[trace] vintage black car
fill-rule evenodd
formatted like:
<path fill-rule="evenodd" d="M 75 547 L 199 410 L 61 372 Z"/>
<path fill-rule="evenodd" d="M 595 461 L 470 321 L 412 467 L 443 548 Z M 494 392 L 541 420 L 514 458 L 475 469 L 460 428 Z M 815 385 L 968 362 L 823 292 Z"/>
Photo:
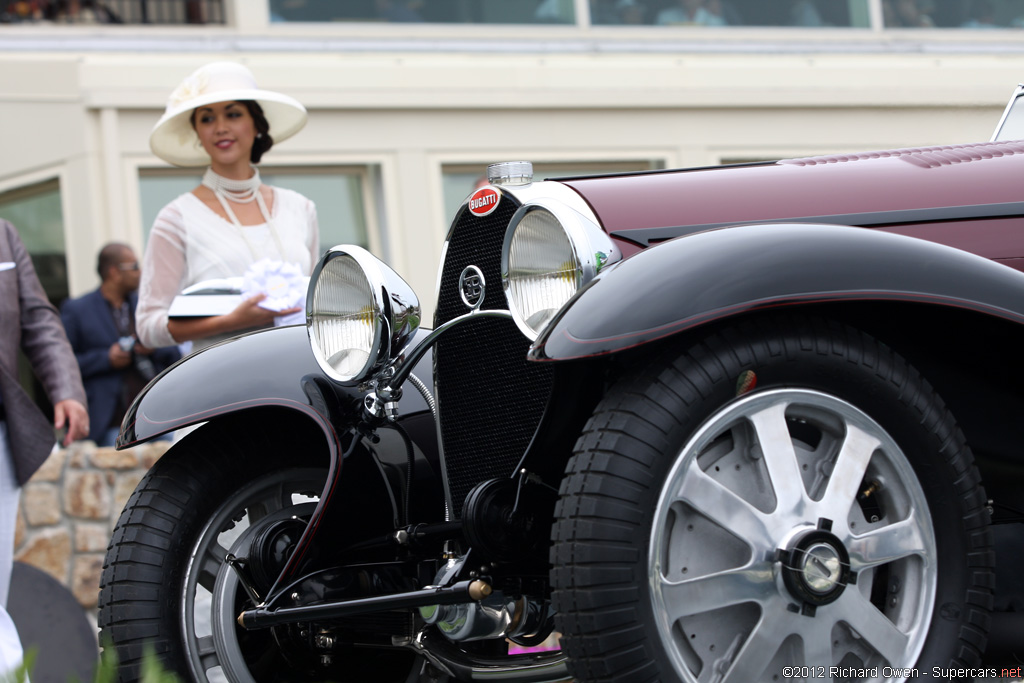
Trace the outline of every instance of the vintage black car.
<path fill-rule="evenodd" d="M 432 330 L 424 328 L 416 295 L 389 267 L 359 247 L 336 246 L 317 264 L 307 297 L 307 324 L 244 336 L 193 355 L 156 378 L 126 416 L 118 445 L 125 447 L 199 423 L 152 468 L 129 501 L 111 540 L 102 582 L 99 617 L 103 637 L 120 656 L 120 680 L 135 680 L 146 649 L 183 677 L 199 681 L 675 681 L 878 680 L 996 676 L 1024 653 L 1024 503 L 1024 363 L 1024 141 L 1023 117 L 1010 104 L 993 141 L 704 168 L 534 181 L 524 161 L 491 165 L 489 185 L 472 193 L 455 217 L 443 253 Z"/>

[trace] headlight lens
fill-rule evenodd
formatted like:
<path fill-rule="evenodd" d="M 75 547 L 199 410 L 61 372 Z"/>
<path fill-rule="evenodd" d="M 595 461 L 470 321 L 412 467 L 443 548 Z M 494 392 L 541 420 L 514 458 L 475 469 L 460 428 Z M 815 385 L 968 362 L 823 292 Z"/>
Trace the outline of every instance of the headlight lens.
<path fill-rule="evenodd" d="M 326 262 L 311 286 L 308 320 L 308 328 L 314 352 L 327 373 L 341 381 L 349 381 L 362 377 L 374 362 L 381 335 L 381 311 L 374 298 L 370 284 L 356 260 L 348 254 L 342 254 Z"/>
<path fill-rule="evenodd" d="M 320 261 L 314 271 L 307 296 L 307 327 L 314 356 L 328 376 L 342 383 L 355 384 L 368 379 L 395 352 L 400 351 L 416 331 L 420 318 L 419 304 L 411 289 L 395 272 L 359 246 L 343 245 L 331 249 Z"/>
<path fill-rule="evenodd" d="M 532 204 L 521 207 L 511 221 L 507 230 L 503 248 L 502 269 L 503 284 L 510 309 L 519 329 L 533 341 L 561 309 L 583 285 L 590 281 L 605 264 L 619 259 L 619 252 L 608 237 L 592 221 L 565 207 L 550 201 L 551 206 Z"/>
<path fill-rule="evenodd" d="M 538 209 L 526 213 L 515 228 L 508 246 L 508 264 L 506 290 L 510 304 L 524 332 L 535 337 L 577 290 L 580 285 L 580 263 L 566 233 L 555 216 L 545 209 Z"/>

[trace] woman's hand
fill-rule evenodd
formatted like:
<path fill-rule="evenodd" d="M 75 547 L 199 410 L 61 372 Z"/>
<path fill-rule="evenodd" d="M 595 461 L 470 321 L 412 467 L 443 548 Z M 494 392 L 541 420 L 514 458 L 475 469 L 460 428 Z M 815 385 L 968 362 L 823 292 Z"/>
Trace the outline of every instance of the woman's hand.
<path fill-rule="evenodd" d="M 259 328 L 273 326 L 275 317 L 291 314 L 302 310 L 301 306 L 273 312 L 258 305 L 267 297 L 262 293 L 243 300 L 232 312 L 223 315 L 199 318 L 169 319 L 168 330 L 174 339 L 178 343 Z"/>
<path fill-rule="evenodd" d="M 225 316 L 230 319 L 231 327 L 229 331 L 273 325 L 274 319 L 279 316 L 288 315 L 300 311 L 302 307 L 296 307 L 278 311 L 267 310 L 259 305 L 268 295 L 261 293 L 244 300 L 237 306 L 235 310 Z"/>

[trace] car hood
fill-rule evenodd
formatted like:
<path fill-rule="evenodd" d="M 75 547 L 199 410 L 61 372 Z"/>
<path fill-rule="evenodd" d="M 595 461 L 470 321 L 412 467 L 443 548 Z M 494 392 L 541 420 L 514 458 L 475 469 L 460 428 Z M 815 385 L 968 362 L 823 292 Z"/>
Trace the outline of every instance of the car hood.
<path fill-rule="evenodd" d="M 627 244 L 626 253 L 666 239 L 708 229 L 741 224 L 775 222 L 811 222 L 869 226 L 905 233 L 957 246 L 990 258 L 1024 257 L 1024 233 L 1019 224 L 1024 212 L 1021 180 L 1024 176 L 1024 141 L 903 149 L 791 159 L 776 162 L 583 178 L 560 179 L 590 203 L 606 232 Z M 998 219 L 975 231 L 963 231 L 962 221 L 981 217 Z M 960 229 L 943 231 L 942 226 L 960 222 Z"/>

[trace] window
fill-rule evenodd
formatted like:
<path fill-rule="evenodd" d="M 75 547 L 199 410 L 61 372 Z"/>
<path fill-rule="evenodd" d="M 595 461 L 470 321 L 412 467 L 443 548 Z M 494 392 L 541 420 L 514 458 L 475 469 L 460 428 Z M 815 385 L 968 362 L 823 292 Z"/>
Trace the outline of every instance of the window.
<path fill-rule="evenodd" d="M 1024 28 L 1024 1 L 1020 0 L 882 0 L 884 24 L 886 28 L 956 28 L 973 29 Z"/>
<path fill-rule="evenodd" d="M 662 162 L 653 160 L 634 160 L 630 161 L 587 162 L 566 162 L 534 163 L 534 180 L 549 178 L 649 170 L 665 167 Z M 477 165 L 461 164 L 444 165 L 442 171 L 445 214 L 449 221 L 454 219 L 456 213 L 468 196 L 482 183 L 486 183 L 486 162 Z"/>
<path fill-rule="evenodd" d="M 336 0 L 270 0 L 271 20 L 281 22 L 331 22 L 335 21 L 356 22 L 431 23 L 509 24 L 572 24 L 576 22 L 573 0 L 347 0 L 343 3 Z"/>
<path fill-rule="evenodd" d="M 702 26 L 790 26 L 815 27 L 866 27 L 870 26 L 868 0 L 589 0 L 592 23 L 599 25 L 623 25 Z"/>
<path fill-rule="evenodd" d="M 66 254 L 59 183 L 56 179 L 0 194 L 0 216 L 14 224 L 31 257 L 40 280 L 50 300 L 57 306 L 67 297 L 69 292 L 67 273 Z"/>
<path fill-rule="evenodd" d="M 0 3 L 0 8 L 6 4 L 6 9 L 0 10 L 0 22 L 48 22 L 83 25 L 110 24 L 225 24 L 224 0 L 52 0 L 48 2 L 20 2 Z"/>
<path fill-rule="evenodd" d="M 69 291 L 67 273 L 63 218 L 59 182 L 52 180 L 30 186 L 0 193 L 0 216 L 14 224 L 31 258 L 40 281 L 51 303 L 58 307 L 68 296 Z M 47 413 L 52 410 L 42 386 L 33 373 L 30 365 L 23 353 L 19 349 L 18 360 L 18 374 L 21 385 L 43 411 Z"/>
<path fill-rule="evenodd" d="M 370 176 L 370 169 L 355 167 L 326 167 L 310 168 L 262 167 L 261 174 L 264 183 L 294 190 L 312 200 L 317 206 L 321 253 L 334 244 L 351 243 L 366 247 L 370 245 L 368 214 L 364 199 Z M 164 205 L 177 196 L 190 191 L 197 186 L 201 178 L 197 171 L 162 169 L 140 171 L 140 187 L 143 234 L 147 238 L 157 215 Z"/>
<path fill-rule="evenodd" d="M 302 170 L 268 169 L 263 174 L 264 182 L 295 190 L 312 200 L 317 207 L 321 253 L 333 245 L 346 243 L 369 247 L 369 240 L 366 211 L 364 203 L 364 190 L 367 184 L 367 176 L 365 171 L 333 169 Z"/>
<path fill-rule="evenodd" d="M 871 6 L 880 8 L 884 28 L 950 28 L 959 29 L 1024 28 L 1024 0 L 586 0 L 590 23 L 599 26 L 647 25 L 654 26 L 872 28 Z M 345 0 L 268 0 L 273 22 L 378 22 L 440 24 L 554 24 L 573 25 L 587 21 L 575 13 L 575 0 Z"/>

